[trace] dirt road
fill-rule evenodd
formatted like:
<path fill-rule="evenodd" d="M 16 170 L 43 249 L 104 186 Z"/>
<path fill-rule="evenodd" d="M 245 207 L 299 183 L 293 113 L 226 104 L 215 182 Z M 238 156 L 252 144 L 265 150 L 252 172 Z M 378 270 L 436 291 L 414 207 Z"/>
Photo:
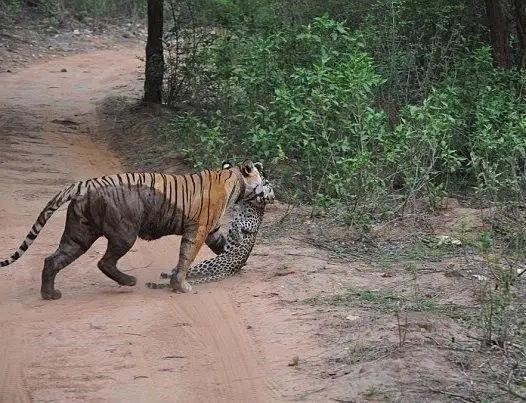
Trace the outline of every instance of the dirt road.
<path fill-rule="evenodd" d="M 121 260 L 120 267 L 138 277 L 138 285 L 132 288 L 120 287 L 102 274 L 95 266 L 105 249 L 105 241 L 101 239 L 83 256 L 59 274 L 56 283 L 64 296 L 59 301 L 43 301 L 39 295 L 40 276 L 44 258 L 55 250 L 64 224 L 65 208 L 60 208 L 22 259 L 0 272 L 0 402 L 48 401 L 59 402 L 92 401 L 154 402 L 271 401 L 277 399 L 260 367 L 261 358 L 223 283 L 206 285 L 196 294 L 185 295 L 146 289 L 143 282 L 157 279 L 160 271 L 172 267 L 178 255 L 178 238 L 166 238 L 150 243 L 138 242 L 130 253 Z M 136 88 L 141 73 L 138 59 L 140 49 L 118 49 L 109 51 L 91 52 L 33 66 L 16 74 L 0 74 L 0 258 L 5 258 L 17 247 L 50 197 L 68 183 L 78 179 L 123 171 L 118 159 L 87 135 L 96 128 L 94 115 L 95 103 L 107 95 Z M 211 253 L 205 249 L 199 258 Z"/>

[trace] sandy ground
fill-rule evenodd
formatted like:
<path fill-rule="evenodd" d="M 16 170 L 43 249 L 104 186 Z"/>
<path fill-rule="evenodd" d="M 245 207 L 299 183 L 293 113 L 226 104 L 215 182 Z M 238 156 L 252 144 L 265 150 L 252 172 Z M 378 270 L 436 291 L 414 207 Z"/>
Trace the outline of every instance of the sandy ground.
<path fill-rule="evenodd" d="M 262 358 L 227 289 L 228 283 L 206 285 L 196 294 L 185 295 L 146 289 L 143 282 L 157 279 L 160 271 L 172 267 L 178 254 L 178 239 L 168 237 L 152 243 L 140 242 L 120 262 L 124 271 L 130 271 L 140 280 L 135 288 L 118 287 L 95 267 L 105 248 L 105 242 L 102 238 L 83 256 L 59 274 L 56 287 L 64 293 L 59 301 L 42 301 L 39 294 L 40 275 L 44 257 L 54 251 L 64 225 L 65 209 L 61 208 L 50 221 L 26 255 L 0 273 L 0 402 L 41 401 L 124 401 L 129 402 L 182 401 L 271 401 L 279 397 L 259 364 Z M 16 248 L 49 198 L 70 181 L 122 171 L 119 160 L 87 135 L 94 129 L 94 104 L 107 95 L 136 85 L 141 73 L 137 58 L 141 49 L 121 49 L 86 53 L 36 65 L 15 74 L 0 74 L 0 227 L 0 243 L 5 256 Z M 203 249 L 199 258 L 208 257 L 211 252 Z"/>
<path fill-rule="evenodd" d="M 87 19 L 83 23 L 65 14 L 59 15 L 52 15 L 25 8 L 16 12 L 11 12 L 7 9 L 0 8 L 0 72 L 17 72 L 34 64 L 49 60 L 62 58 L 73 53 L 80 53 L 96 49 L 100 50 L 115 49 L 123 45 L 134 46 L 139 42 L 146 40 L 146 28 L 143 21 L 134 19 L 115 24 Z"/>

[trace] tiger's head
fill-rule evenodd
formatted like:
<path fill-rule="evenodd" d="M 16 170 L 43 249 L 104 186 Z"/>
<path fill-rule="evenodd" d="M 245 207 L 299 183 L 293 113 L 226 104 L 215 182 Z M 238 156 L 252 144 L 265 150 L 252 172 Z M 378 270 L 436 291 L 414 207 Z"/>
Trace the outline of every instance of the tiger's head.
<path fill-rule="evenodd" d="M 256 198 L 263 200 L 267 203 L 272 203 L 274 200 L 274 193 L 272 188 L 268 182 L 263 176 L 263 166 L 261 162 L 254 163 L 250 160 L 245 160 L 240 166 L 234 166 L 228 162 L 223 163 L 223 169 L 232 169 L 242 181 L 242 190 L 238 200 L 252 200 Z"/>

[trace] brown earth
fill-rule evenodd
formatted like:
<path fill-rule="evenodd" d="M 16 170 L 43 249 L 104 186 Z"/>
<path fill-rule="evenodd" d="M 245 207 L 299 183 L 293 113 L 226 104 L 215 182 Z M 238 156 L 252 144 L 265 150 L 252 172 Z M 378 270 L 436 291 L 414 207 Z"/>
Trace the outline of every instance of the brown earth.
<path fill-rule="evenodd" d="M 105 249 L 105 241 L 101 239 L 83 256 L 58 275 L 56 284 L 64 296 L 59 301 L 42 301 L 39 292 L 42 260 L 55 250 L 64 222 L 65 208 L 58 210 L 24 257 L 0 272 L 0 401 L 70 402 L 75 401 L 196 401 L 330 401 L 351 402 L 374 401 L 479 401 L 490 395 L 492 401 L 511 401 L 513 397 L 497 387 L 503 372 L 493 359 L 505 362 L 508 357 L 480 351 L 469 327 L 437 311 L 416 312 L 392 307 L 389 295 L 431 299 L 435 307 L 450 302 L 469 313 L 476 301 L 478 265 L 467 261 L 453 246 L 434 260 L 427 258 L 433 248 L 403 244 L 415 231 L 408 220 L 374 229 L 385 241 L 385 248 L 380 249 L 345 249 L 337 239 L 354 237 L 335 223 L 324 226 L 295 211 L 291 214 L 283 204 L 269 207 L 260 239 L 242 275 L 220 282 L 199 286 L 197 294 L 180 294 L 144 288 L 145 281 L 157 281 L 160 272 L 174 266 L 178 253 L 178 237 L 169 237 L 149 243 L 139 241 L 120 263 L 122 270 L 139 277 L 136 288 L 119 287 L 95 267 Z M 13 74 L 0 73 L 0 243 L 5 257 L 18 246 L 47 200 L 70 181 L 126 170 L 119 158 L 107 149 L 131 153 L 93 141 L 95 133 L 107 129 L 96 120 L 95 105 L 108 95 L 138 95 L 143 71 L 136 56 L 142 54 L 141 48 L 121 48 L 90 52 L 34 65 Z M 449 234 L 466 225 L 474 231 L 483 226 L 479 212 L 456 205 L 439 216 L 429 216 L 425 223 L 430 233 Z M 331 295 L 344 295 L 349 289 L 370 291 L 379 299 L 374 306 L 352 293 L 345 304 L 331 299 Z M 329 234 L 334 236 L 328 248 L 319 243 Z M 212 253 L 204 247 L 197 259 L 209 257 Z M 132 140 L 142 153 L 144 147 L 136 139 Z"/>
<path fill-rule="evenodd" d="M 5 10 L 0 8 L 0 72 L 13 73 L 33 64 L 48 60 L 59 59 L 64 56 L 96 49 L 101 50 L 118 48 L 124 44 L 128 46 L 136 45 L 138 41 L 146 41 L 146 28 L 143 21 L 135 19 L 115 23 L 110 20 L 104 21 L 85 18 L 82 22 L 74 18 L 65 12 L 52 15 L 41 11 L 23 8 L 17 12 L 10 12 L 9 7 Z"/>

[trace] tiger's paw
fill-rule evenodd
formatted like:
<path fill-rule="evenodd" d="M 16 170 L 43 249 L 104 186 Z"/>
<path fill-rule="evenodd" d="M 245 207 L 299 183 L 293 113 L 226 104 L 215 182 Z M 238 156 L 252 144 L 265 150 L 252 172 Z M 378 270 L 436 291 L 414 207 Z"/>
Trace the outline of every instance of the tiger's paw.
<path fill-rule="evenodd" d="M 136 277 L 127 275 L 125 275 L 117 282 L 122 286 L 135 286 L 137 282 L 137 281 Z"/>
<path fill-rule="evenodd" d="M 46 291 L 42 290 L 41 293 L 42 298 L 45 300 L 56 300 L 61 298 L 61 292 L 58 290 L 52 290 Z"/>
<path fill-rule="evenodd" d="M 193 292 L 192 291 L 192 287 L 186 280 L 178 281 L 178 279 L 174 277 L 172 277 L 170 284 L 173 290 L 175 291 L 179 291 L 185 293 Z"/>

